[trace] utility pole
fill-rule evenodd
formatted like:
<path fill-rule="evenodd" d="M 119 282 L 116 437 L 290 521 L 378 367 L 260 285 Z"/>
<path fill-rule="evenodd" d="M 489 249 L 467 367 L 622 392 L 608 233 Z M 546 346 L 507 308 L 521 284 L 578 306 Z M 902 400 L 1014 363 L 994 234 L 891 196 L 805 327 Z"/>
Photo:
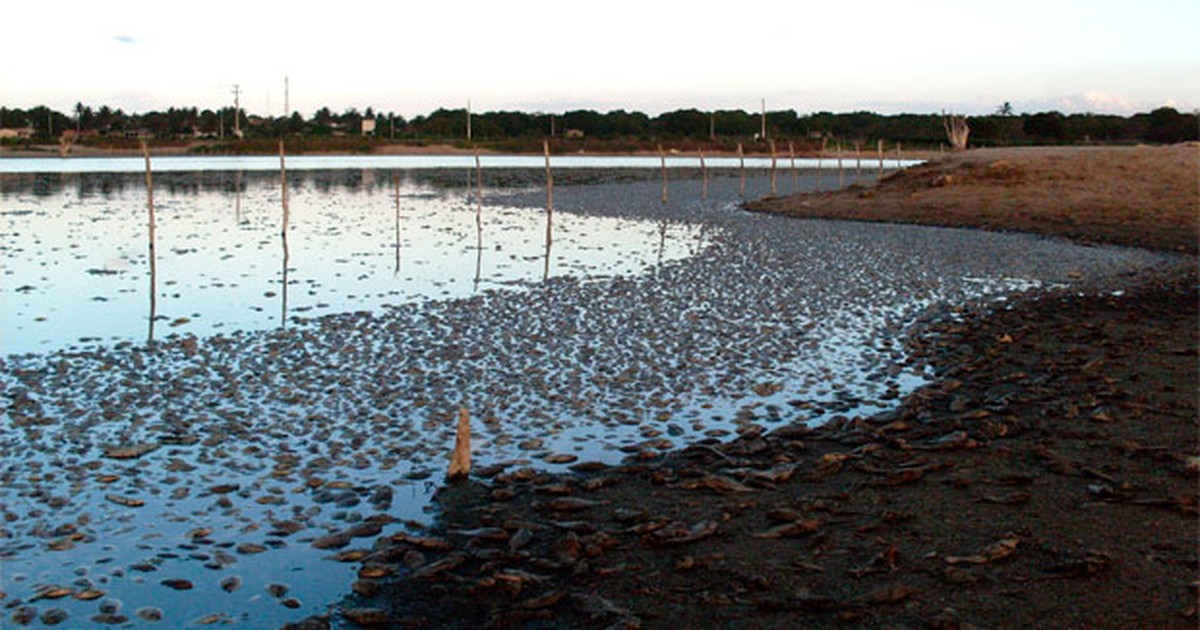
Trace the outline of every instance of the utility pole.
<path fill-rule="evenodd" d="M 235 98 L 234 123 L 234 134 L 236 138 L 241 139 L 242 135 L 240 128 L 240 118 L 239 114 L 240 110 L 240 85 L 234 84 L 232 92 Z"/>
<path fill-rule="evenodd" d="M 767 138 L 766 114 L 765 105 L 765 99 L 762 99 L 761 104 L 761 138 L 765 141 Z"/>

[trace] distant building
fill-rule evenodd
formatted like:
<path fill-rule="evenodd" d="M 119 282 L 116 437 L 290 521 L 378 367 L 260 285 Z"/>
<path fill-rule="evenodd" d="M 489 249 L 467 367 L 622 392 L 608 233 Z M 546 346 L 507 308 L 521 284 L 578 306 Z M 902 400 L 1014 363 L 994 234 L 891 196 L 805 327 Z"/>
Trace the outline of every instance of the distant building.
<path fill-rule="evenodd" d="M 28 139 L 32 137 L 34 133 L 34 129 L 31 127 L 24 127 L 20 128 L 0 128 L 0 139 Z"/>
<path fill-rule="evenodd" d="M 376 128 L 376 118 L 364 118 L 361 122 L 361 134 L 364 136 L 374 136 Z"/>

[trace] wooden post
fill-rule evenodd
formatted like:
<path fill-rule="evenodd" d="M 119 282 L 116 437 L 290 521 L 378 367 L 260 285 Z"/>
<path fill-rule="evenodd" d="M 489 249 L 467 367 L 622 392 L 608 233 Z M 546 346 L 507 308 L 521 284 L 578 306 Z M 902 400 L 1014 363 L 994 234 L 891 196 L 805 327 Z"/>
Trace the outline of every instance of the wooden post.
<path fill-rule="evenodd" d="M 150 287 L 150 313 L 148 331 L 148 346 L 154 346 L 154 327 L 156 316 L 156 224 L 153 194 L 153 183 L 150 156 L 146 142 L 142 140 L 141 147 L 145 164 L 145 176 L 147 192 L 148 224 L 148 240 Z"/>
<path fill-rule="evenodd" d="M 792 179 L 792 188 L 791 190 L 792 194 L 796 194 L 798 187 L 798 176 L 796 168 L 794 144 L 791 140 L 788 144 L 789 151 L 790 169 Z"/>
<path fill-rule="evenodd" d="M 708 176 L 703 149 L 699 149 L 699 160 L 702 177 L 702 199 L 707 199 L 708 195 Z"/>
<path fill-rule="evenodd" d="M 855 144 L 856 159 L 855 174 L 855 184 L 859 183 L 861 176 L 861 142 L 856 139 Z"/>
<path fill-rule="evenodd" d="M 470 455 L 470 423 L 468 410 L 460 405 L 456 431 L 456 435 L 454 448 L 450 458 L 450 464 L 447 479 L 452 481 L 464 479 L 468 476 L 471 468 Z"/>
<path fill-rule="evenodd" d="M 666 204 L 668 200 L 668 179 L 665 158 L 665 153 L 661 144 L 658 145 L 658 150 L 660 154 L 661 174 L 662 185 L 661 198 L 661 203 Z"/>
<path fill-rule="evenodd" d="M 553 180 L 551 168 L 550 155 L 548 139 L 544 139 L 543 146 L 544 150 L 547 187 L 547 205 L 545 253 L 544 280 L 548 279 L 552 239 L 553 190 Z"/>
<path fill-rule="evenodd" d="M 883 140 L 879 139 L 877 142 L 878 164 L 878 168 L 877 179 L 881 179 L 883 175 L 884 165 L 884 155 Z"/>
<path fill-rule="evenodd" d="M 770 180 L 770 191 L 771 195 L 775 195 L 777 192 L 777 161 L 776 148 L 774 139 L 770 139 L 769 144 L 771 157 Z"/>
<path fill-rule="evenodd" d="M 900 163 L 902 159 L 902 148 L 901 143 L 897 140 L 896 147 L 896 161 L 897 159 L 896 168 L 898 169 L 902 167 Z"/>
<path fill-rule="evenodd" d="M 739 160 L 740 178 L 740 196 L 745 197 L 746 178 L 744 154 L 742 143 L 738 142 L 737 148 Z"/>

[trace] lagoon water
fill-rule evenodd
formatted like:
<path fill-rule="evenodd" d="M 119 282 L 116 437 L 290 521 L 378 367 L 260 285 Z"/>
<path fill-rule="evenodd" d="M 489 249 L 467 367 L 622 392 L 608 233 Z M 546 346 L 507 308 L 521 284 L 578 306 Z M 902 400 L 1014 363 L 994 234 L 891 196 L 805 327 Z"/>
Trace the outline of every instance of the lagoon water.
<path fill-rule="evenodd" d="M 155 177 L 158 228 L 155 319 L 150 319 L 144 185 L 137 174 L 26 174 L 0 178 L 3 229 L 3 344 L 0 379 L 0 624 L 66 614 L 71 625 L 113 621 L 150 627 L 226 621 L 267 628 L 314 614 L 334 613 L 355 577 L 353 564 L 335 562 L 323 542 L 344 533 L 344 549 L 369 549 L 375 536 L 419 528 L 433 517 L 428 498 L 440 484 L 460 405 L 472 414 L 476 466 L 563 468 L 574 459 L 614 462 L 629 453 L 652 453 L 757 427 L 884 411 L 930 376 L 905 355 L 904 341 L 927 318 L 946 318 L 968 302 L 1001 305 L 1015 291 L 1054 285 L 1102 285 L 1107 278 L 1173 262 L 1170 257 L 1133 250 L 1075 246 L 1052 239 L 945 229 L 796 220 L 747 214 L 735 208 L 742 182 L 728 173 L 712 181 L 705 199 L 698 180 L 673 180 L 665 204 L 656 174 L 591 173 L 555 190 L 554 242 L 546 258 L 544 193 L 538 171 L 495 171 L 485 177 L 482 232 L 477 230 L 471 170 L 315 169 L 289 177 L 291 217 L 285 265 L 278 174 L 199 169 Z M 747 184 L 747 196 L 763 195 L 770 185 L 761 172 Z M 779 186 L 815 187 L 818 175 L 810 171 Z M 400 180 L 400 237 L 396 236 L 395 174 Z"/>

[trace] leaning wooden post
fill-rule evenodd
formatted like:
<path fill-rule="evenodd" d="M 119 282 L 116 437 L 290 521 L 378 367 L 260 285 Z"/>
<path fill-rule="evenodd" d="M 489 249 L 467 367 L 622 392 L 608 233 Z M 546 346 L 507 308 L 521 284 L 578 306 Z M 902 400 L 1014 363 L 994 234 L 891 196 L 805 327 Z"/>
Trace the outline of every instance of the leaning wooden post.
<path fill-rule="evenodd" d="M 453 481 L 464 479 L 469 475 L 471 465 L 470 458 L 470 423 L 468 409 L 460 406 L 459 411 L 454 449 L 451 455 L 447 479 Z"/>
<path fill-rule="evenodd" d="M 661 203 L 666 204 L 668 200 L 668 179 L 665 158 L 665 153 L 660 143 L 658 149 L 660 155 L 661 173 L 662 186 L 661 195 Z"/>
<path fill-rule="evenodd" d="M 154 325 L 156 317 L 156 253 L 155 249 L 156 233 L 156 224 L 153 194 L 153 184 L 150 157 L 146 141 L 141 141 L 141 147 L 145 164 L 145 176 L 147 192 L 149 269 L 150 279 L 150 314 L 148 332 L 148 345 L 153 346 L 154 340 Z"/>
<path fill-rule="evenodd" d="M 798 177 L 796 168 L 794 144 L 791 140 L 788 144 L 789 151 L 790 169 L 792 180 L 792 192 L 794 195 L 797 191 L 798 185 Z"/>
<path fill-rule="evenodd" d="M 708 174 L 706 166 L 704 153 L 702 147 L 699 150 L 699 160 L 702 177 L 702 199 L 707 199 L 708 195 Z"/>
<path fill-rule="evenodd" d="M 884 150 L 882 138 L 877 140 L 878 168 L 877 179 L 881 179 L 883 175 L 884 165 Z"/>
<path fill-rule="evenodd" d="M 740 178 L 740 196 L 745 197 L 746 178 L 744 154 L 742 143 L 738 142 L 737 148 L 739 160 Z"/>
<path fill-rule="evenodd" d="M 771 157 L 770 180 L 770 193 L 774 196 L 777 192 L 777 161 L 776 148 L 774 139 L 769 139 L 769 144 Z"/>

